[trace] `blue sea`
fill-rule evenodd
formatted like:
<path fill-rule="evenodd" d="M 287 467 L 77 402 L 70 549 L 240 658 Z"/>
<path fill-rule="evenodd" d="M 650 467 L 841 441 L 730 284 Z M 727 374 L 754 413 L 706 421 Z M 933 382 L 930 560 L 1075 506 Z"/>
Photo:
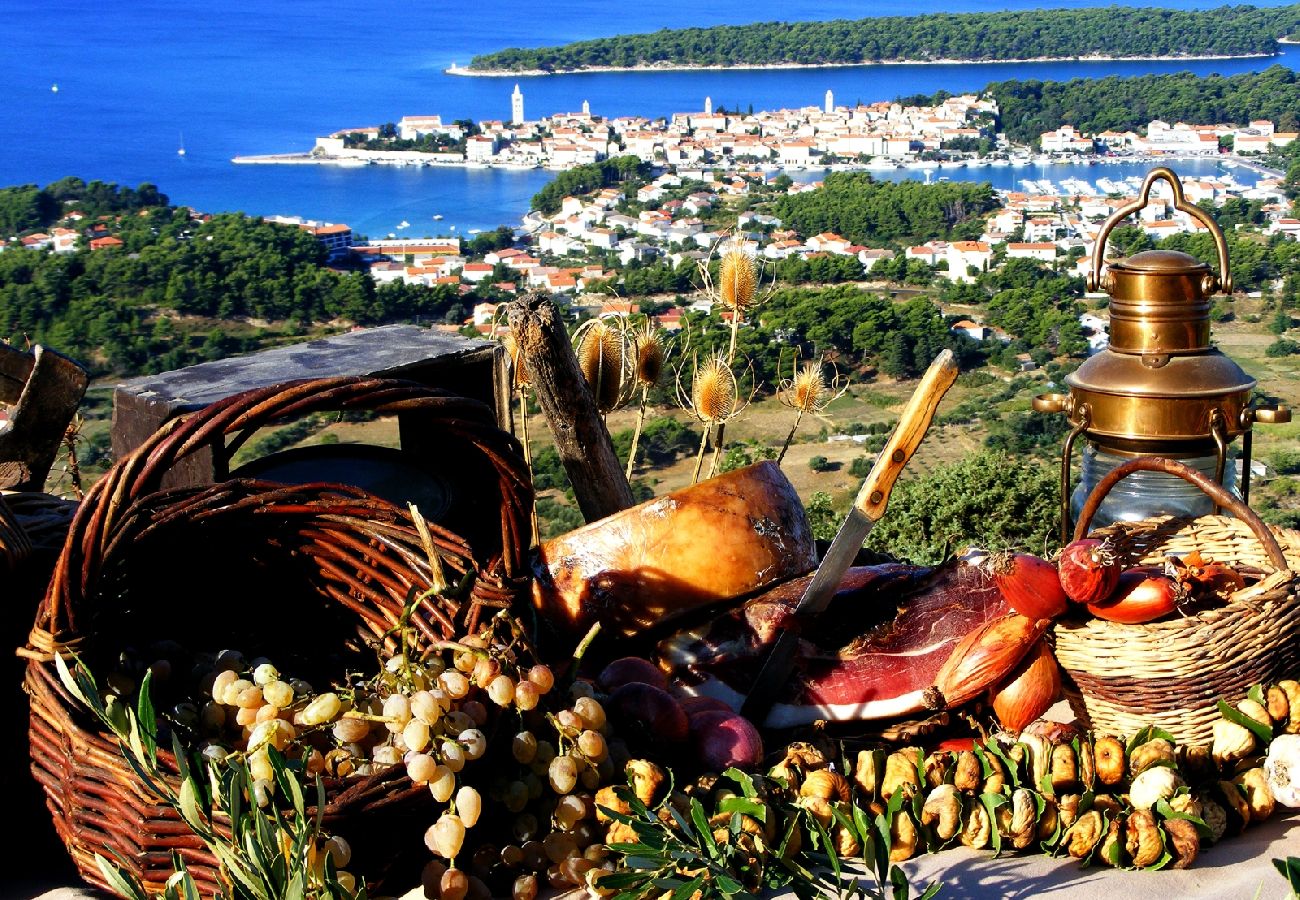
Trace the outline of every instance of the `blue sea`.
<path fill-rule="evenodd" d="M 234 155 L 306 151 L 318 134 L 420 114 L 440 114 L 445 118 L 507 118 L 514 79 L 447 76 L 447 66 L 504 46 L 539 46 L 613 34 L 722 23 L 1094 5 L 1026 0 L 887 3 L 660 0 L 656 3 L 594 3 L 577 0 L 486 0 L 469 4 L 408 0 L 334 6 L 275 0 L 149 0 L 112 4 L 97 0 L 63 0 L 57 3 L 6 3 L 0 64 L 0 184 L 47 183 L 67 175 L 127 183 L 154 182 L 174 200 L 203 210 L 294 215 L 348 224 L 363 234 L 387 234 L 408 220 L 410 236 L 517 224 L 531 197 L 552 175 L 543 171 L 245 166 L 231 164 Z M 1287 46 L 1278 58 L 1186 62 L 1153 61 L 885 66 L 805 70 L 606 73 L 519 79 L 528 117 L 579 109 L 585 99 L 595 114 L 658 116 L 700 108 L 708 95 L 716 106 L 767 108 L 820 104 L 828 88 L 842 104 L 939 90 L 968 91 L 1005 78 L 1056 79 L 1180 71 L 1229 74 L 1273 65 L 1300 66 L 1300 46 Z M 1055 170 L 952 170 L 947 177 L 992 179 L 999 187 L 1017 187 L 1018 179 L 1081 174 Z M 1178 0 L 1160 5 L 1189 9 L 1216 5 L 1218 1 Z M 1188 171 L 1208 172 L 1215 164 L 1201 162 Z"/>

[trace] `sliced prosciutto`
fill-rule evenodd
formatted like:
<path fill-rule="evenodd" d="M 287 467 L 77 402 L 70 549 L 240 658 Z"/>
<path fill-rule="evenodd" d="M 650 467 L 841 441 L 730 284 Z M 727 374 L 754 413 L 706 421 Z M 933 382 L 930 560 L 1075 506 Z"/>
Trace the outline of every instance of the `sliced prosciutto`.
<path fill-rule="evenodd" d="M 1012 611 L 994 582 L 976 566 L 957 563 L 936 570 L 902 563 L 850 568 L 829 607 L 812 622 L 799 623 L 793 613 L 812 576 L 789 581 L 696 629 L 676 634 L 659 645 L 660 661 L 688 693 L 715 697 L 738 709 L 780 630 L 800 628 L 795 673 L 763 724 L 780 729 L 821 720 L 879 720 L 912 715 L 926 710 L 924 694 L 957 643 L 972 630 Z"/>

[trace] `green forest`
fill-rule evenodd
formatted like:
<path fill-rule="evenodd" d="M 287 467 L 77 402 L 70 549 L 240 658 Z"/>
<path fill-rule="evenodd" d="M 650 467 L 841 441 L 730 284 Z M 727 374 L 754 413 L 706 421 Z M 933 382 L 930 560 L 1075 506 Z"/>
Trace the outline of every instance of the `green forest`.
<path fill-rule="evenodd" d="M 1170 122 L 1213 123 L 1244 123 L 1261 118 L 1273 120 L 1279 131 L 1300 131 L 1300 74 L 1277 64 L 1261 72 L 1202 77 L 1189 73 L 1093 79 L 1080 78 L 1062 82 L 1024 81 L 1015 80 L 991 83 L 984 90 L 998 102 L 1002 128 L 1010 140 L 1025 143 L 1036 142 L 1041 133 L 1069 124 L 1088 134 L 1108 130 L 1137 130 L 1156 117 Z"/>
<path fill-rule="evenodd" d="M 468 314 L 463 297 L 451 286 L 429 288 L 394 283 L 378 288 L 366 274 L 329 269 L 323 247 L 308 231 L 237 214 L 195 217 L 189 209 L 174 207 L 149 184 L 133 189 L 69 178 L 41 189 L 31 185 L 0 189 L 0 226 L 10 233 L 48 227 L 74 209 L 86 215 L 77 225 L 92 223 L 123 241 L 123 247 L 91 251 L 85 243 L 70 254 L 12 247 L 0 254 L 0 338 L 22 345 L 26 339 L 56 347 L 99 372 L 131 374 L 169 369 L 247 349 L 217 324 L 221 320 L 244 318 L 286 323 L 291 333 L 315 323 L 341 319 L 361 324 L 417 319 L 459 322 Z"/>
<path fill-rule="evenodd" d="M 659 31 L 576 42 L 557 47 L 507 49 L 473 58 L 469 68 L 479 71 L 573 71 L 593 67 L 770 65 L 775 64 L 858 64 L 882 61 L 970 60 L 1064 58 L 1098 55 L 1117 57 L 1275 54 L 1277 38 L 1300 32 L 1300 5 L 1271 8 L 1225 6 L 1203 11 L 1121 7 L 903 16 L 812 22 L 778 22 Z"/>
<path fill-rule="evenodd" d="M 856 244 L 913 243 L 934 239 L 967 239 L 977 237 L 985 227 L 981 216 L 997 208 L 997 196 L 989 183 L 944 182 L 928 185 L 915 181 L 891 182 L 874 180 L 868 173 L 843 172 L 828 174 L 821 189 L 782 197 L 773 203 L 773 214 L 804 236 L 832 231 Z"/>

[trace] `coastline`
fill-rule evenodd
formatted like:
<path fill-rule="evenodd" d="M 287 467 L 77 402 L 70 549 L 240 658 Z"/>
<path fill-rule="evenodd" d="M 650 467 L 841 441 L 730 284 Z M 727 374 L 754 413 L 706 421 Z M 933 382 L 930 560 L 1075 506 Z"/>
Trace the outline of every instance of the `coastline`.
<path fill-rule="evenodd" d="M 979 65 L 1076 62 L 1093 63 L 1152 61 L 1183 62 L 1270 58 L 1279 54 L 1267 53 L 1217 55 L 1172 55 L 1114 56 L 1101 54 L 1061 57 L 1039 57 L 1015 59 L 987 59 L 879 60 L 844 63 L 790 63 L 711 65 L 646 64 L 626 67 L 612 66 L 595 66 L 551 71 L 538 69 L 528 70 L 477 70 L 464 66 L 453 65 L 444 70 L 444 74 L 468 77 L 482 77 L 523 78 L 577 74 L 679 72 L 739 70 L 752 71 L 842 68 L 858 68 L 876 66 Z M 1279 44 L 1300 44 L 1300 39 L 1278 39 Z"/>

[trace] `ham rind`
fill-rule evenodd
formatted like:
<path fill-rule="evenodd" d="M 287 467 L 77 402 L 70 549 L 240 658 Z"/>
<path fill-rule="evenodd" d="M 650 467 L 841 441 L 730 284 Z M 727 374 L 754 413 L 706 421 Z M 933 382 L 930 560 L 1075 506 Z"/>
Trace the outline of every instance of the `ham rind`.
<path fill-rule="evenodd" d="M 977 567 L 960 563 L 937 570 L 899 564 L 852 568 L 826 611 L 802 627 L 795 672 L 763 724 L 773 729 L 818 721 L 881 720 L 925 712 L 924 694 L 957 643 L 969 632 L 988 621 L 1006 615 L 1011 609 L 993 581 Z M 780 630 L 795 626 L 794 611 L 810 577 L 790 581 L 698 629 L 673 636 L 659 645 L 661 661 L 686 692 L 719 698 L 738 710 Z"/>

